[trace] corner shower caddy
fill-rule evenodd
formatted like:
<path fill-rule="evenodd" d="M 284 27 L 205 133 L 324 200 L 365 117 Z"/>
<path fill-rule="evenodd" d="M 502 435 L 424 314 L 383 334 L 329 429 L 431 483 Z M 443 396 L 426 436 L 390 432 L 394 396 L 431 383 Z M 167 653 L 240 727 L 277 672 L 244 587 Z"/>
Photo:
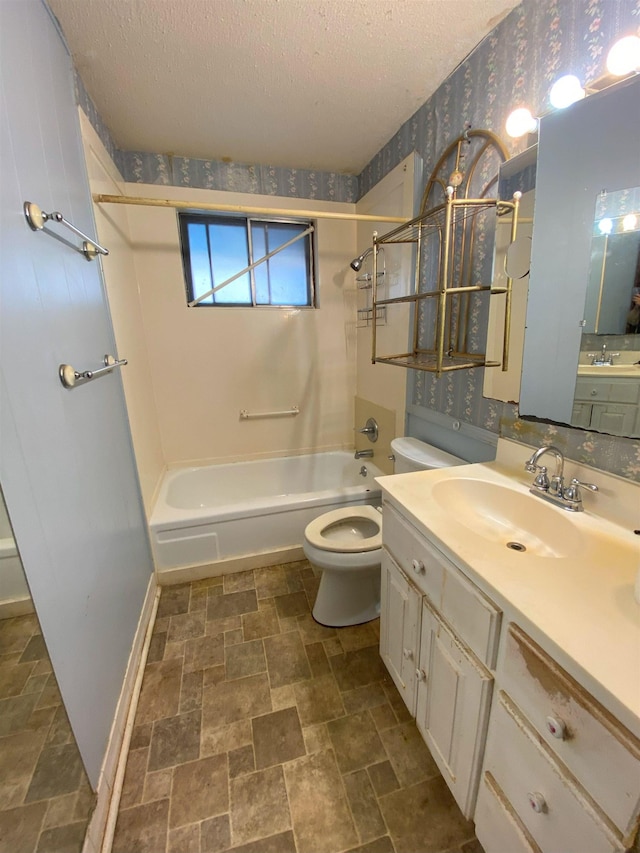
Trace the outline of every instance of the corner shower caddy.
<path fill-rule="evenodd" d="M 372 363 L 378 362 L 435 373 L 439 378 L 443 372 L 483 366 L 502 366 L 503 371 L 508 369 L 512 280 L 509 276 L 504 287 L 473 283 L 474 254 L 480 215 L 494 208 L 497 218 L 511 213 L 511 243 L 516 239 L 520 193 L 515 193 L 512 202 L 486 197 L 487 190 L 498 180 L 495 176 L 485 184 L 477 198 L 465 197 L 470 185 L 484 170 L 478 165 L 487 154 L 506 160 L 506 151 L 497 137 L 489 131 L 468 129 L 444 151 L 426 187 L 421 207 L 424 212 L 382 236 L 373 235 L 372 256 L 372 313 L 374 317 L 382 307 L 404 303 L 412 304 L 413 327 L 409 352 L 385 355 L 377 353 L 376 324 L 372 324 Z M 485 353 L 471 351 L 468 344 L 470 316 L 470 295 L 479 292 L 505 295 L 505 315 L 502 360 L 487 361 Z M 412 292 L 408 295 L 380 299 L 378 288 L 378 255 L 386 244 L 415 243 L 415 271 Z M 420 339 L 428 309 L 428 300 L 435 300 L 434 321 L 433 346 L 420 346 Z M 481 145 L 463 172 L 464 146 L 471 144 L 472 138 Z M 432 286 L 420 291 L 423 268 L 430 267 Z M 436 194 L 441 195 L 444 189 L 444 201 L 424 210 Z M 445 179 L 439 175 L 443 168 L 447 170 Z"/>

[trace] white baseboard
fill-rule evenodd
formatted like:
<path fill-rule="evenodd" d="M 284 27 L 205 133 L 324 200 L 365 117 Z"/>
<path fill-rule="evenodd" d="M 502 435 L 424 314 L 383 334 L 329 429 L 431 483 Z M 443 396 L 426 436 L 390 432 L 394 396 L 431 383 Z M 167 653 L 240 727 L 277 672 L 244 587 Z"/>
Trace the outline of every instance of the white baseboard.
<path fill-rule="evenodd" d="M 110 853 L 131 736 L 139 694 L 160 593 L 156 577 L 151 574 L 133 643 L 98 783 L 96 806 L 88 827 L 82 853 Z"/>
<path fill-rule="evenodd" d="M 304 552 L 301 546 L 284 548 L 273 551 L 220 560 L 204 564 L 197 564 L 172 569 L 156 570 L 157 583 L 161 586 L 166 586 L 186 583 L 202 579 L 261 568 L 304 559 Z"/>

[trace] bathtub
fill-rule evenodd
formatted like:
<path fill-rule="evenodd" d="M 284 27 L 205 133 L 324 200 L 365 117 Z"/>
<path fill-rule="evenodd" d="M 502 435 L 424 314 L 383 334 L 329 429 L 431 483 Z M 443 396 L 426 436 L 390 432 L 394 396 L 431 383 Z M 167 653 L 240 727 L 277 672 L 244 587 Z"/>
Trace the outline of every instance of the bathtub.
<path fill-rule="evenodd" d="M 9 618 L 33 612 L 33 606 L 29 590 L 16 544 L 12 537 L 0 538 L 0 619 Z"/>
<path fill-rule="evenodd" d="M 180 577 L 174 570 L 202 566 L 203 572 L 192 572 L 185 580 L 210 574 L 272 564 L 302 557 L 303 532 L 307 524 L 319 515 L 332 509 L 359 504 L 379 505 L 381 499 L 380 490 L 374 479 L 384 473 L 367 459 L 355 460 L 353 453 L 337 451 L 298 456 L 171 470 L 165 474 L 150 520 L 150 534 L 156 568 L 159 573 L 170 573 L 172 582 Z M 257 560 L 243 559 L 257 556 L 262 558 Z M 359 473 L 364 465 L 366 476 Z"/>

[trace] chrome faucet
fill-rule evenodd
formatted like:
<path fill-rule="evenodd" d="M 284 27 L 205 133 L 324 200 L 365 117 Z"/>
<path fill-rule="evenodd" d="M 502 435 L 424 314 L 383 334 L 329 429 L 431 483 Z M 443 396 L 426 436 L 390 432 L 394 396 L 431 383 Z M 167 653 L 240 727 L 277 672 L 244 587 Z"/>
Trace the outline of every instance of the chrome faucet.
<path fill-rule="evenodd" d="M 576 478 L 572 478 L 570 486 L 564 487 L 564 457 L 562 451 L 552 445 L 542 447 L 535 451 L 525 463 L 525 470 L 537 474 L 530 489 L 531 493 L 566 510 L 574 512 L 583 511 L 582 499 L 580 487 L 584 487 L 594 492 L 598 491 L 598 485 L 582 482 Z M 539 459 L 548 452 L 556 458 L 555 474 L 549 479 L 546 467 L 538 465 Z"/>
<path fill-rule="evenodd" d="M 564 487 L 564 457 L 562 451 L 552 445 L 543 446 L 534 452 L 531 457 L 525 464 L 525 470 L 537 474 L 531 489 L 532 492 L 541 492 L 550 493 L 556 495 L 562 495 Z M 552 454 L 555 458 L 556 462 L 554 474 L 550 481 L 548 476 L 546 467 L 538 465 L 540 458 L 547 453 Z"/>
<path fill-rule="evenodd" d="M 593 366 L 613 366 L 613 358 L 620 356 L 620 352 L 607 352 L 607 346 L 604 342 L 601 352 L 599 354 L 593 353 L 587 353 L 587 356 L 592 359 L 591 364 Z"/>
<path fill-rule="evenodd" d="M 363 458 L 372 458 L 374 454 L 373 449 L 367 449 L 363 450 L 356 450 L 353 458 L 357 460 Z"/>

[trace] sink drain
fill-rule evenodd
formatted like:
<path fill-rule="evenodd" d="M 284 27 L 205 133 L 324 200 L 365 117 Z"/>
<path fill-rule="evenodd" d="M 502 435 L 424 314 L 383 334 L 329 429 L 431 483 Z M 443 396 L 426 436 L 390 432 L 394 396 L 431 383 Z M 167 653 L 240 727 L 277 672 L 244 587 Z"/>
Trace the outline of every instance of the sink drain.
<path fill-rule="evenodd" d="M 518 542 L 511 541 L 506 543 L 506 547 L 513 550 L 520 552 L 525 552 L 527 547 Z"/>

